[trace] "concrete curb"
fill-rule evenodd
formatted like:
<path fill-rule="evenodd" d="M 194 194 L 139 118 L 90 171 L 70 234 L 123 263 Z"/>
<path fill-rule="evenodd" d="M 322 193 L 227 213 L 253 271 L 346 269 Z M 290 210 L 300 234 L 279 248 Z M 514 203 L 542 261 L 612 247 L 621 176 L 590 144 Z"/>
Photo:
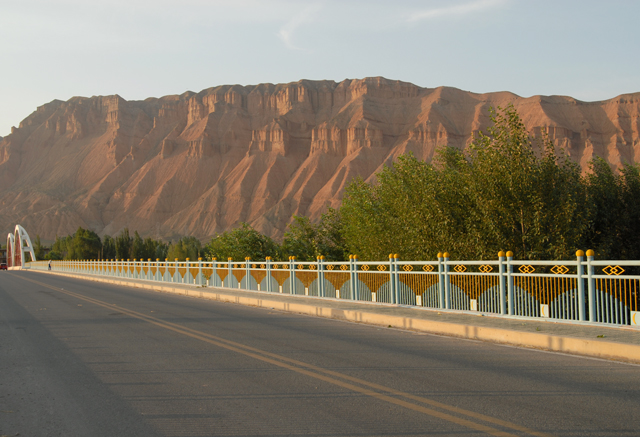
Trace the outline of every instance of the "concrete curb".
<path fill-rule="evenodd" d="M 237 296 L 226 292 L 222 289 L 196 288 L 177 287 L 151 282 L 130 282 L 126 280 L 84 276 L 70 273 L 54 272 L 38 272 L 66 276 L 80 279 L 138 288 L 238 304 L 279 310 L 333 319 L 423 332 L 465 339 L 477 340 L 523 347 L 626 362 L 640 363 L 640 345 L 629 344 L 607 341 L 510 330 L 505 329 L 435 321 L 356 310 L 346 310 L 302 303 L 293 303 L 265 298 L 262 293 L 256 293 L 256 297 Z"/>

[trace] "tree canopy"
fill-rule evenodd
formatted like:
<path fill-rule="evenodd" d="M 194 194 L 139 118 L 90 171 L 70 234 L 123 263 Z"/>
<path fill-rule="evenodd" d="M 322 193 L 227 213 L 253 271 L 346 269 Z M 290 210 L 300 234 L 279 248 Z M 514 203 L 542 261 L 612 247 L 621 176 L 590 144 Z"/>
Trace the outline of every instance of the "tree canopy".
<path fill-rule="evenodd" d="M 449 252 L 455 259 L 495 259 L 499 250 L 511 250 L 518 259 L 565 259 L 574 257 L 578 248 L 593 248 L 600 257 L 638 257 L 638 230 L 640 218 L 640 207 L 635 200 L 640 193 L 640 179 L 637 166 L 626 166 L 618 176 L 601 158 L 593 161 L 591 174 L 582 177 L 580 167 L 570 160 L 564 150 L 557 151 L 547 137 L 531 138 L 514 108 L 510 107 L 491 112 L 492 126 L 486 134 L 480 133 L 464 151 L 452 148 L 439 149 L 432 164 L 422 162 L 410 155 L 401 156 L 392 167 L 386 167 L 378 174 L 376 183 L 369 184 L 358 178 L 348 186 L 340 212 L 343 219 L 344 238 L 349 251 L 365 259 L 385 259 L 389 253 L 397 253 L 404 259 L 434 259 L 438 252 Z"/>
<path fill-rule="evenodd" d="M 221 261 L 225 261 L 229 258 L 236 260 L 244 260 L 247 256 L 255 260 L 264 259 L 268 256 L 273 257 L 278 257 L 279 251 L 278 245 L 270 238 L 258 232 L 247 223 L 241 223 L 240 227 L 225 232 L 221 234 L 216 234 L 205 247 L 204 252 L 210 259 L 215 258 Z"/>

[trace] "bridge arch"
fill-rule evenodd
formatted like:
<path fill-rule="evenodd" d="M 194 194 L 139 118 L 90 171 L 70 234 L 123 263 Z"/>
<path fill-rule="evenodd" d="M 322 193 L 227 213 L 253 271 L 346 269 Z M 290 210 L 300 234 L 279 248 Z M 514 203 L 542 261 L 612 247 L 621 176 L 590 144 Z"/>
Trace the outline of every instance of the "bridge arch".
<path fill-rule="evenodd" d="M 26 264 L 25 254 L 29 254 L 31 258 L 31 261 L 36 261 L 33 245 L 27 232 L 21 225 L 16 225 L 14 232 L 7 235 L 7 264 L 8 268 L 21 269 Z"/>

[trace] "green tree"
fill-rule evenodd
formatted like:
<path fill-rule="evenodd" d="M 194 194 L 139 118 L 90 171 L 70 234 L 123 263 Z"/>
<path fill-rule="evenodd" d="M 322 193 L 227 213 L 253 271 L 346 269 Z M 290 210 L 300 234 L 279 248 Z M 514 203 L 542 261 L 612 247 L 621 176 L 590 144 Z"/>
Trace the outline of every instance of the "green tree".
<path fill-rule="evenodd" d="M 45 256 L 45 259 L 56 260 L 60 260 L 64 259 L 67 252 L 66 244 L 67 242 L 67 237 L 60 238 L 56 235 L 55 241 L 52 245 L 50 252 Z"/>
<path fill-rule="evenodd" d="M 180 261 L 184 261 L 188 257 L 188 253 L 186 248 L 182 240 L 178 240 L 176 243 L 172 243 L 169 247 L 167 254 L 167 260 L 172 261 L 176 259 Z"/>
<path fill-rule="evenodd" d="M 124 228 L 119 235 L 115 238 L 116 256 L 117 259 L 130 259 L 130 251 L 132 243 L 132 238 L 130 237 L 128 228 Z"/>
<path fill-rule="evenodd" d="M 640 202 L 637 200 L 640 199 L 640 165 L 627 165 L 621 170 L 622 190 L 622 203 L 623 213 L 622 215 L 624 219 L 621 232 L 622 232 L 624 244 L 621 248 L 618 258 L 636 260 L 640 259 Z"/>
<path fill-rule="evenodd" d="M 108 260 L 116 258 L 116 244 L 114 239 L 108 235 L 103 236 L 102 259 L 108 259 Z"/>
<path fill-rule="evenodd" d="M 167 254 L 167 258 L 171 261 L 175 259 L 182 261 L 186 260 L 187 257 L 193 262 L 203 255 L 203 250 L 201 242 L 196 238 L 191 236 L 189 237 L 183 237 L 175 243 L 172 243 L 168 248 L 166 252 Z M 159 249 L 163 251 L 163 248 Z"/>
<path fill-rule="evenodd" d="M 188 257 L 191 261 L 196 260 L 203 255 L 203 250 L 201 242 L 196 237 L 190 236 L 188 237 L 183 237 L 181 240 L 185 249 L 186 253 L 186 257 Z"/>
<path fill-rule="evenodd" d="M 318 228 L 319 237 L 318 242 L 318 248 L 319 254 L 324 256 L 329 261 L 343 261 L 348 259 L 348 254 L 343 233 L 343 221 L 339 210 L 329 207 L 327 211 L 322 216 Z"/>
<path fill-rule="evenodd" d="M 39 235 L 37 234 L 35 239 L 33 243 L 34 247 L 33 248 L 35 256 L 37 260 L 41 260 L 44 259 L 45 254 L 44 253 L 44 249 L 41 243 L 41 241 Z"/>
<path fill-rule="evenodd" d="M 596 256 L 602 259 L 640 259 L 640 206 L 638 200 L 640 196 L 640 172 L 637 165 L 628 165 L 623 167 L 621 171 L 617 173 L 601 158 L 595 158 L 591 163 L 590 172 L 586 177 L 588 222 L 586 240 L 586 246 L 595 250 Z"/>
<path fill-rule="evenodd" d="M 134 236 L 131 243 L 130 252 L 131 259 L 138 260 L 143 259 L 147 259 L 146 254 L 145 245 L 143 240 L 137 231 L 134 231 Z"/>
<path fill-rule="evenodd" d="M 268 256 L 278 258 L 279 249 L 278 245 L 270 238 L 261 234 L 254 229 L 247 223 L 241 223 L 240 227 L 220 234 L 216 234 L 205 247 L 204 251 L 207 257 L 222 260 L 232 259 L 238 261 L 249 257 L 253 260 L 261 260 Z"/>
<path fill-rule="evenodd" d="M 311 223 L 309 217 L 294 216 L 294 222 L 289 225 L 288 229 L 285 233 L 281 249 L 281 254 L 285 257 L 292 256 L 301 261 L 314 261 L 321 255 L 320 251 L 319 242 L 320 233 L 317 226 Z"/>
<path fill-rule="evenodd" d="M 342 217 L 342 233 L 347 249 L 365 259 L 385 259 L 389 253 L 398 253 L 403 259 L 433 259 L 438 252 L 449 252 L 455 259 L 495 259 L 499 250 L 512 250 L 519 259 L 556 259 L 573 257 L 576 249 L 582 246 L 587 222 L 580 209 L 587 199 L 579 168 L 563 153 L 558 154 L 549 139 L 530 137 L 514 108 L 510 106 L 503 110 L 491 111 L 492 125 L 487 134 L 479 134 L 465 152 L 450 147 L 439 149 L 432 165 L 422 162 L 409 155 L 399 157 L 392 167 L 385 167 L 376 175 L 377 183 L 369 184 L 358 178 L 347 187 L 340 213 Z"/>
<path fill-rule="evenodd" d="M 491 112 L 493 126 L 489 128 L 488 135 L 480 134 L 470 146 L 468 157 L 471 169 L 469 173 L 469 192 L 473 199 L 471 220 L 475 222 L 479 252 L 476 256 L 486 256 L 501 249 L 511 249 L 519 259 L 557 259 L 573 257 L 586 227 L 586 221 L 580 210 L 586 199 L 580 168 L 563 153 L 557 154 L 553 145 L 547 138 L 534 139 L 530 137 L 515 109 L 511 105 L 505 109 Z"/>
<path fill-rule="evenodd" d="M 161 241 L 158 241 L 156 245 L 155 246 L 155 255 L 150 258 L 155 259 L 164 260 L 168 258 L 169 244 Z"/>
<path fill-rule="evenodd" d="M 75 234 L 67 241 L 67 252 L 65 259 L 85 260 L 90 259 L 98 259 L 100 256 L 102 245 L 100 238 L 94 231 L 89 230 L 79 227 Z"/>

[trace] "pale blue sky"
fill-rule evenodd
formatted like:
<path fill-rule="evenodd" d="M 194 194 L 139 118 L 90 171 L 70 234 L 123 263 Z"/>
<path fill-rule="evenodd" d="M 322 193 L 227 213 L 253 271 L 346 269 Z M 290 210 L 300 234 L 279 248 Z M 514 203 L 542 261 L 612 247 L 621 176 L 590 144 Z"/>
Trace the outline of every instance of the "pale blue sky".
<path fill-rule="evenodd" d="M 226 84 L 284 83 L 304 79 L 342 79 L 379 76 L 411 82 L 424 87 L 451 86 L 475 92 L 511 91 L 522 96 L 560 94 L 588 101 L 611 98 L 619 94 L 640 91 L 640 1 L 506 0 L 341 0 L 108 0 L 0 0 L 0 136 L 6 135 L 38 106 L 54 99 L 66 100 L 74 96 L 108 95 L 117 93 L 129 101 L 191 91 Z"/>

